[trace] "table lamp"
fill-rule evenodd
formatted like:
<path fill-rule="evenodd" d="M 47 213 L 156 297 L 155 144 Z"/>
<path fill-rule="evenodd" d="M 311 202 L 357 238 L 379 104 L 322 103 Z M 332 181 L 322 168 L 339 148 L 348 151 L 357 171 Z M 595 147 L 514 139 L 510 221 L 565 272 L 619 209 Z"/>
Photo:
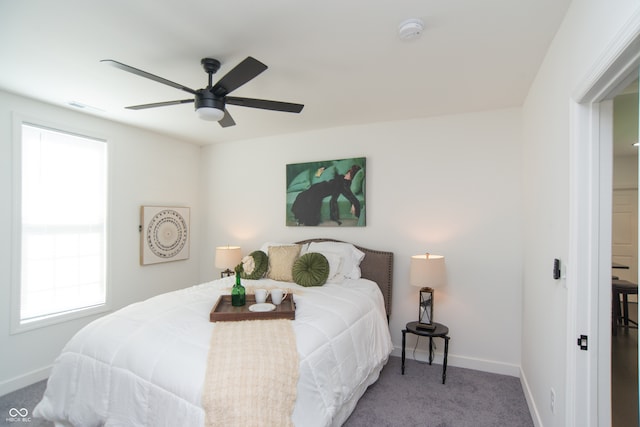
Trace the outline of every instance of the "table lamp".
<path fill-rule="evenodd" d="M 421 329 L 430 330 L 436 329 L 433 320 L 434 296 L 434 288 L 443 285 L 445 277 L 444 256 L 427 253 L 423 255 L 415 255 L 411 257 L 410 270 L 410 285 L 420 287 L 419 315 L 416 327 Z"/>
<path fill-rule="evenodd" d="M 241 252 L 241 248 L 237 246 L 222 246 L 216 247 L 215 260 L 215 267 L 220 269 L 224 269 L 221 273 L 221 277 L 230 276 L 234 273 L 233 268 L 240 263 L 242 259 Z"/>

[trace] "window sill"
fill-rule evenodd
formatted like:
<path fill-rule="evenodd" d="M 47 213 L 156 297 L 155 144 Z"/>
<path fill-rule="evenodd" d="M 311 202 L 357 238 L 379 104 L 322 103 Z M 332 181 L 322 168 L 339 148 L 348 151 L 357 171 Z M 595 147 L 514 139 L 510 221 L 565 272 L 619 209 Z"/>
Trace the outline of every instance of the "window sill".
<path fill-rule="evenodd" d="M 46 327 L 65 322 L 92 316 L 110 311 L 111 309 L 106 303 L 99 305 L 71 311 L 42 317 L 27 321 L 21 321 L 17 319 L 13 319 L 10 335 L 18 334 Z"/>

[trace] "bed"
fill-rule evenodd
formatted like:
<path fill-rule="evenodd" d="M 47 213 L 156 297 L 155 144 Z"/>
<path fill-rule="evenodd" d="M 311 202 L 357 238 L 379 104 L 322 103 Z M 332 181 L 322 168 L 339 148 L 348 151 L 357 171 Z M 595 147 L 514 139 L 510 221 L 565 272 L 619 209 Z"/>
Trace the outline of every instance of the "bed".
<path fill-rule="evenodd" d="M 63 426 L 133 425 L 140 426 L 217 425 L 202 406 L 204 378 L 207 368 L 210 338 L 217 324 L 209 321 L 210 310 L 220 295 L 228 294 L 235 278 L 227 278 L 160 295 L 126 307 L 92 322 L 77 333 L 67 344 L 54 364 L 45 393 L 33 414 Z M 359 264 L 361 278 L 346 277 L 320 286 L 304 287 L 267 278 L 242 281 L 249 294 L 258 287 L 289 289 L 296 304 L 295 320 L 290 323 L 295 334 L 295 345 L 299 359 L 296 398 L 290 419 L 295 426 L 339 426 L 348 418 L 368 386 L 376 381 L 392 350 L 388 321 L 391 306 L 393 253 L 369 249 L 330 239 L 312 239 L 299 242 L 304 251 L 323 252 L 317 248 L 352 247 L 364 254 Z M 249 409 L 253 402 L 240 402 Z"/>

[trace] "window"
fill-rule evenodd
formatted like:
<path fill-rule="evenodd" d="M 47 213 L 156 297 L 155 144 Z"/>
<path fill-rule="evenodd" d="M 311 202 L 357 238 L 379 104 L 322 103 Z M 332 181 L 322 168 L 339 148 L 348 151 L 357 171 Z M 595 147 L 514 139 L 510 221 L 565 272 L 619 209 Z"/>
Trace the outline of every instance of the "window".
<path fill-rule="evenodd" d="M 106 274 L 107 164 L 107 145 L 104 141 L 24 123 L 20 127 L 21 132 L 19 168 L 19 241 L 17 275 L 19 286 L 19 326 L 28 325 L 41 320 L 55 318 L 106 305 Z"/>

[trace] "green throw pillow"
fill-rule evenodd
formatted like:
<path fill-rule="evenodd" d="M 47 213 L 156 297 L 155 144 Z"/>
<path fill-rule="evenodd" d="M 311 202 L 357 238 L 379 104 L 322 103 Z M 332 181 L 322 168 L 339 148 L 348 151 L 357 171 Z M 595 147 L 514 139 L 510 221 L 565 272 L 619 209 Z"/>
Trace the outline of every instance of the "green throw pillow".
<path fill-rule="evenodd" d="M 256 280 L 262 278 L 266 272 L 268 268 L 268 257 L 266 253 L 260 250 L 256 250 L 248 255 L 254 259 L 255 267 L 252 272 L 248 273 L 244 271 L 241 273 L 241 277 L 245 279 Z"/>
<path fill-rule="evenodd" d="M 302 286 L 308 287 L 313 286 L 321 286 L 327 281 L 329 273 L 329 263 L 326 257 L 320 253 L 310 252 L 300 257 L 294 264 L 292 273 L 294 282 Z"/>

